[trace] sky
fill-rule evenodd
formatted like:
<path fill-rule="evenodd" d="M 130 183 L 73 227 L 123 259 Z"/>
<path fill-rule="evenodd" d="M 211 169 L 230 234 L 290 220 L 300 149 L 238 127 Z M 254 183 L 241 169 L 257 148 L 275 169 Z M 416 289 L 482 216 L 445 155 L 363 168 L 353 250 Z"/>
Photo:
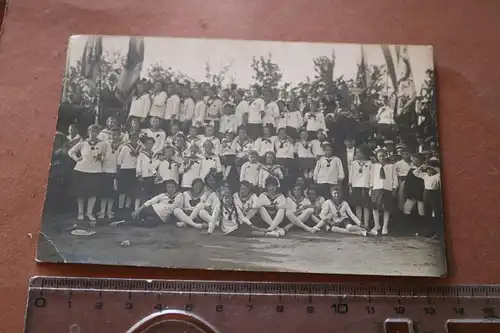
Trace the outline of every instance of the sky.
<path fill-rule="evenodd" d="M 358 63 L 361 57 L 361 49 L 360 44 L 346 44 L 291 42 L 252 41 L 214 39 L 202 39 L 145 37 L 145 56 L 142 74 L 153 64 L 159 63 L 184 73 L 198 81 L 203 81 L 205 77 L 205 63 L 208 62 L 213 72 L 218 72 L 224 65 L 234 62 L 227 77 L 233 77 L 237 85 L 243 88 L 254 83 L 252 76 L 254 72 L 250 66 L 254 57 L 266 56 L 271 52 L 273 61 L 279 65 L 283 73 L 283 81 L 294 84 L 314 76 L 313 59 L 320 56 L 330 57 L 333 50 L 336 56 L 335 77 L 342 76 L 347 79 L 356 77 Z M 433 68 L 433 51 L 431 46 L 409 46 L 408 51 L 413 74 L 418 92 L 423 80 L 427 69 Z M 129 37 L 103 36 L 103 49 L 108 52 L 120 51 L 123 55 L 127 54 Z M 82 58 L 84 48 L 87 36 L 75 36 L 71 38 L 68 53 L 69 59 L 69 65 L 73 65 Z M 365 59 L 369 65 L 381 65 L 385 62 L 379 45 L 363 45 Z"/>

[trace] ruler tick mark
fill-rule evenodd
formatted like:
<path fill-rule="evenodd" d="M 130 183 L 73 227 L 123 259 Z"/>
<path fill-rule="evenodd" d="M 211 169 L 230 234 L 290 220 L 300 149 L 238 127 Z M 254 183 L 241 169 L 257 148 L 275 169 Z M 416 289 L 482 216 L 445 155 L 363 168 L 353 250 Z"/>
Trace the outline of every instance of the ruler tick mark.
<path fill-rule="evenodd" d="M 109 315 L 101 310 L 109 308 L 105 301 L 99 300 L 105 295 L 111 306 L 116 301 L 122 302 L 128 298 L 130 305 L 124 305 L 123 309 L 133 310 L 129 312 L 133 317 L 151 308 L 151 300 L 158 299 L 154 310 L 179 309 L 178 300 L 183 310 L 196 308 L 200 315 L 211 316 L 208 310 L 221 312 L 226 310 L 227 305 L 222 302 L 217 303 L 225 292 L 229 295 L 228 299 L 249 312 L 254 309 L 265 315 L 297 314 L 296 321 L 301 320 L 301 313 L 306 313 L 312 318 L 312 313 L 319 314 L 329 309 L 347 320 L 350 330 L 358 332 L 383 332 L 388 309 L 396 317 L 404 316 L 404 310 L 411 318 L 413 311 L 421 312 L 422 317 L 416 316 L 413 329 L 416 332 L 439 332 L 444 318 L 466 318 L 464 313 L 481 311 L 481 318 L 496 319 L 495 311 L 500 305 L 499 288 L 488 286 L 427 287 L 410 286 L 406 287 L 385 285 L 324 284 L 262 283 L 171 281 L 159 281 L 152 284 L 130 280 L 108 279 L 68 279 L 53 278 L 44 280 L 42 289 L 39 285 L 43 280 L 31 284 L 28 306 L 32 311 L 28 312 L 27 332 L 33 332 L 41 313 L 44 309 L 64 305 L 59 310 L 62 316 L 73 310 L 75 306 L 95 308 L 103 314 L 95 320 L 101 320 L 104 325 Z M 229 328 L 234 328 L 239 324 L 246 324 L 238 320 L 232 321 L 228 316 L 213 322 L 218 326 L 222 323 Z M 70 316 L 64 316 L 66 329 L 77 322 Z M 165 304 L 161 302 L 163 292 L 167 293 Z M 315 331 L 316 322 L 312 322 L 311 331 Z M 99 294 L 99 299 L 95 301 L 95 292 Z M 254 296 L 251 288 L 257 288 Z M 259 321 L 255 325 L 266 325 Z M 190 301 L 185 301 L 186 295 Z M 320 332 L 327 331 L 323 328 Z"/>

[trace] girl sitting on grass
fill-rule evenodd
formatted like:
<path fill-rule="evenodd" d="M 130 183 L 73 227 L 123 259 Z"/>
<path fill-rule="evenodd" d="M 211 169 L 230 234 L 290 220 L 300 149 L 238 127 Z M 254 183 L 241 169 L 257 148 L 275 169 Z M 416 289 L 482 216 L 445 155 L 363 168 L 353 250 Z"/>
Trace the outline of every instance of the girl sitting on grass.
<path fill-rule="evenodd" d="M 308 198 L 304 196 L 303 189 L 301 185 L 295 185 L 290 192 L 290 195 L 287 199 L 287 209 L 285 215 L 291 223 L 285 226 L 284 229 L 287 233 L 293 226 L 299 227 L 308 232 L 313 233 L 318 230 L 317 229 L 310 227 L 305 224 L 314 213 L 314 208 L 311 207 L 311 203 Z"/>
<path fill-rule="evenodd" d="M 286 199 L 283 194 L 282 194 L 277 191 L 278 187 L 278 183 L 277 179 L 273 177 L 269 177 L 265 183 L 266 189 L 267 191 L 261 194 L 260 194 L 257 205 L 259 208 L 259 214 L 263 221 L 269 226 L 268 230 L 271 231 L 278 230 L 279 234 L 284 236 L 285 231 L 278 226 L 282 223 L 285 216 L 285 210 L 287 206 Z"/>
<path fill-rule="evenodd" d="M 214 209 L 214 213 L 211 221 L 209 224 L 208 232 L 210 235 L 218 224 L 223 234 L 240 237 L 262 237 L 266 236 L 273 237 L 279 237 L 280 235 L 277 230 L 271 231 L 259 229 L 253 226 L 249 219 L 244 216 L 241 210 L 234 202 L 233 197 L 228 189 L 224 189 L 221 194 L 221 199 Z"/>
<path fill-rule="evenodd" d="M 327 231 L 344 234 L 349 234 L 367 236 L 367 231 L 361 226 L 361 222 L 352 211 L 347 202 L 343 200 L 342 201 L 340 188 L 334 187 L 332 191 L 332 198 L 328 200 L 324 203 L 319 217 L 321 220 L 314 228 L 318 230 L 325 226 Z"/>

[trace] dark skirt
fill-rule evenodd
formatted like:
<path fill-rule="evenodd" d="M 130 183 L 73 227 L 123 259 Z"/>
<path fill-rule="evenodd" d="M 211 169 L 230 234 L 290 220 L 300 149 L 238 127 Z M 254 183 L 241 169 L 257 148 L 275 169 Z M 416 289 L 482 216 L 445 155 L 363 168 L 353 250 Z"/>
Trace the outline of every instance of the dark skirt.
<path fill-rule="evenodd" d="M 371 207 L 370 206 L 370 202 L 369 189 L 367 188 L 357 187 L 353 187 L 349 199 L 351 206 L 359 206 L 367 208 Z"/>
<path fill-rule="evenodd" d="M 248 137 L 250 137 L 254 142 L 257 138 L 262 136 L 262 124 L 252 124 L 250 123 L 246 125 L 247 133 Z"/>
<path fill-rule="evenodd" d="M 160 217 L 154 210 L 152 206 L 147 206 L 149 207 L 146 207 L 140 212 L 139 217 L 146 225 L 150 226 L 163 224 L 164 222 Z"/>
<path fill-rule="evenodd" d="M 238 228 L 227 234 L 228 235 L 238 237 L 247 237 L 252 236 L 253 230 L 252 226 L 249 225 L 245 223 L 243 223 L 239 225 Z"/>
<path fill-rule="evenodd" d="M 298 167 L 302 170 L 307 169 L 314 169 L 316 165 L 316 159 L 312 157 L 313 158 L 298 158 L 297 163 Z"/>
<path fill-rule="evenodd" d="M 262 125 L 269 128 L 269 131 L 271 136 L 275 136 L 277 134 L 277 130 L 275 126 L 269 123 L 268 124 L 264 124 Z"/>
<path fill-rule="evenodd" d="M 115 189 L 114 188 L 114 181 L 116 177 L 116 173 L 104 173 L 102 174 L 101 175 L 101 182 L 100 197 L 103 198 L 111 198 L 115 197 L 116 193 Z"/>
<path fill-rule="evenodd" d="M 330 190 L 332 186 L 332 184 L 324 183 L 320 183 L 322 184 L 316 184 L 317 192 L 318 196 L 322 196 L 326 200 L 331 197 L 331 192 Z"/>
<path fill-rule="evenodd" d="M 141 181 L 137 181 L 136 192 L 136 197 L 144 200 L 148 200 L 155 196 L 155 192 L 157 188 L 156 188 L 154 183 L 155 177 L 146 177 Z"/>
<path fill-rule="evenodd" d="M 120 169 L 117 174 L 118 192 L 121 194 L 127 194 L 132 195 L 136 187 L 137 181 L 136 174 L 136 170 L 134 169 Z"/>
<path fill-rule="evenodd" d="M 292 158 L 276 158 L 277 165 L 278 164 L 282 166 L 286 169 L 291 169 L 289 168 L 297 167 L 297 165 L 294 159 Z"/>
<path fill-rule="evenodd" d="M 234 164 L 236 159 L 236 156 L 234 155 L 222 155 L 220 156 L 221 164 L 224 166 L 230 166 Z"/>
<path fill-rule="evenodd" d="M 163 128 L 168 137 L 169 136 L 171 135 L 171 126 L 173 122 L 171 119 L 163 119 Z"/>
<path fill-rule="evenodd" d="M 425 212 L 427 216 L 432 216 L 432 212 L 434 212 L 436 218 L 441 219 L 442 217 L 442 199 L 441 190 L 437 189 L 438 190 L 426 190 L 428 189 L 424 190 L 423 196 L 425 207 Z"/>
<path fill-rule="evenodd" d="M 271 218 L 274 219 L 276 216 L 278 211 L 279 210 L 273 207 L 264 207 L 268 213 Z"/>
<path fill-rule="evenodd" d="M 298 129 L 295 129 L 297 128 L 287 126 L 286 128 L 286 132 L 288 136 L 294 140 L 298 140 L 300 137 Z"/>
<path fill-rule="evenodd" d="M 89 173 L 73 170 L 72 179 L 72 191 L 74 196 L 82 198 L 97 196 L 100 194 L 101 186 L 101 173 Z"/>
<path fill-rule="evenodd" d="M 394 205 L 394 199 L 392 193 L 392 191 L 381 189 L 377 189 L 372 191 L 372 208 L 378 210 L 393 211 Z"/>
<path fill-rule="evenodd" d="M 309 141 L 317 139 L 317 131 L 307 131 L 308 135 L 308 139 Z"/>
<path fill-rule="evenodd" d="M 258 212 L 251 220 L 252 223 L 255 227 L 260 228 L 268 228 L 269 226 L 268 224 L 263 221 Z"/>
<path fill-rule="evenodd" d="M 189 131 L 189 127 L 190 128 L 192 124 L 192 120 L 184 120 L 184 121 L 180 123 L 181 131 L 186 135 L 188 135 Z"/>

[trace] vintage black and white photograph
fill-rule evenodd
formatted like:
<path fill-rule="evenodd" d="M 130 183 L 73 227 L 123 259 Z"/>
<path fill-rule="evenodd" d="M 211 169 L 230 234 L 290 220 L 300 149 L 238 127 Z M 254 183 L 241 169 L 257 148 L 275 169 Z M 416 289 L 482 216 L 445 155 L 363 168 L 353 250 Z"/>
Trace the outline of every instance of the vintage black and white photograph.
<path fill-rule="evenodd" d="M 41 262 L 82 263 L 157 267 L 375 275 L 442 276 L 446 274 L 435 78 L 432 46 L 418 45 L 350 44 L 115 36 L 73 36 L 69 41 L 37 257 Z"/>

